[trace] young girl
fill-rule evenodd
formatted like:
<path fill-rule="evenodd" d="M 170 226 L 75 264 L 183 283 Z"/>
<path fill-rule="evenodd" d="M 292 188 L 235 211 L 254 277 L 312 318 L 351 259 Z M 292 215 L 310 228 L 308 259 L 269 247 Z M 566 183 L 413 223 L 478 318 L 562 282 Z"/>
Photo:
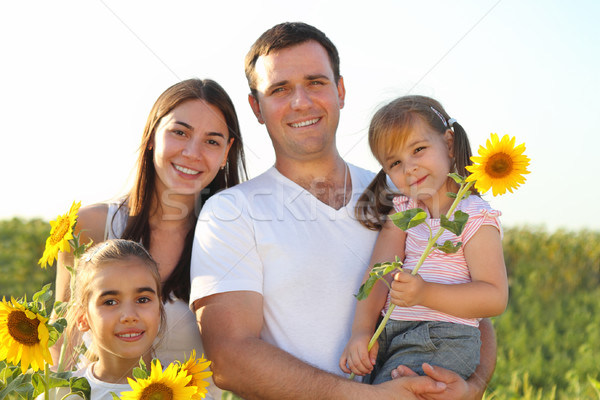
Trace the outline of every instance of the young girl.
<path fill-rule="evenodd" d="M 91 387 L 91 398 L 95 400 L 103 399 L 112 400 L 111 392 L 119 393 L 132 390 L 127 381 L 127 377 L 132 377 L 133 368 L 138 366 L 141 356 L 149 367 L 152 357 L 153 345 L 162 325 L 165 321 L 163 304 L 161 300 L 161 287 L 157 264 L 140 244 L 129 240 L 115 239 L 101 243 L 90 248 L 81 258 L 77 268 L 74 293 L 71 297 L 67 320 L 67 337 L 76 337 L 69 332 L 76 328 L 82 332 L 89 332 L 92 338 L 91 345 L 84 357 L 91 362 L 73 374 L 87 379 Z M 59 393 L 55 398 L 61 398 L 68 390 L 63 393 Z"/>
<path fill-rule="evenodd" d="M 428 214 L 427 222 L 434 236 L 440 227 L 440 216 L 447 213 L 454 199 L 448 196 L 447 192 L 457 193 L 458 185 L 448 175 L 451 171 L 467 177 L 465 166 L 470 165 L 471 150 L 465 131 L 455 120 L 450 118 L 439 102 L 425 96 L 406 96 L 397 99 L 380 109 L 374 116 L 369 129 L 369 142 L 372 152 L 383 167 L 358 202 L 357 215 L 362 224 L 371 229 L 380 231 L 370 264 L 394 260 L 396 256 L 404 260 L 403 271 L 387 278 L 391 285 L 390 293 L 381 281 L 376 284 L 367 299 L 358 302 L 351 337 L 340 360 L 340 367 L 344 372 L 362 375 L 370 373 L 370 383 L 380 383 L 391 379 L 391 371 L 402 364 L 423 375 L 422 363 L 441 366 L 455 371 L 465 379 L 471 375 L 479 362 L 480 340 L 478 326 L 480 318 L 500 315 L 507 305 L 508 287 L 501 242 L 500 212 L 494 210 L 476 193 L 461 201 L 457 209 L 469 214 L 468 222 L 459 238 L 446 230 L 437 243 L 448 241 L 463 244 L 457 253 L 450 255 L 434 249 L 415 276 L 411 274 L 426 246 L 430 233 L 428 226 L 421 224 L 405 232 L 394 225 L 386 215 L 414 208 L 423 208 Z M 386 313 L 391 303 L 397 306 L 377 342 L 369 352 L 367 348 L 381 315 Z M 401 195 L 393 196 L 387 182 L 388 176 Z"/>

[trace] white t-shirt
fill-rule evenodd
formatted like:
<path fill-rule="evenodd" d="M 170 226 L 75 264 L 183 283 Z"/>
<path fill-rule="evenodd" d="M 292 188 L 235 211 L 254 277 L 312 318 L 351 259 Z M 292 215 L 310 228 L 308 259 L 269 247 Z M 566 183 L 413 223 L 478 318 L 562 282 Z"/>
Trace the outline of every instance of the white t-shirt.
<path fill-rule="evenodd" d="M 90 363 L 85 367 L 74 372 L 73 376 L 86 378 L 90 385 L 91 389 L 91 400 L 112 400 L 111 391 L 120 396 L 121 392 L 131 390 L 130 384 L 120 384 L 104 382 L 95 377 L 92 372 L 94 363 Z M 51 390 L 49 393 L 50 400 L 58 400 L 70 392 L 68 388 L 60 388 L 57 390 Z M 69 400 L 82 399 L 84 398 L 77 395 L 73 395 L 68 397 Z M 46 397 L 42 394 L 36 397 L 36 400 L 42 400 Z"/>
<path fill-rule="evenodd" d="M 262 339 L 323 370 L 339 374 L 338 360 L 349 337 L 356 303 L 355 297 L 369 262 L 377 233 L 364 228 L 355 218 L 354 209 L 357 199 L 373 178 L 374 173 L 349 165 L 353 195 L 346 207 L 336 210 L 321 202 L 306 190 L 282 175 L 273 167 L 258 177 L 212 196 L 202 209 L 197 226 L 192 255 L 190 305 L 197 299 L 217 293 L 248 290 L 260 293 L 263 297 L 264 324 L 261 334 Z"/>

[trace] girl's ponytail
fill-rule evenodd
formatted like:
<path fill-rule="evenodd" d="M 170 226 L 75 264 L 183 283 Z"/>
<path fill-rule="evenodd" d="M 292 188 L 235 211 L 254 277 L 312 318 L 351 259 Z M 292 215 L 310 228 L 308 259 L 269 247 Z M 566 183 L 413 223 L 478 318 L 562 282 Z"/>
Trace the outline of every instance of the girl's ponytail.
<path fill-rule="evenodd" d="M 466 171 L 465 167 L 472 164 L 470 159 L 471 155 L 471 150 L 468 138 L 466 133 L 464 129 L 457 121 L 452 124 L 452 128 L 454 132 L 454 154 L 456 170 L 457 173 L 462 176 L 467 176 L 468 172 Z"/>
<path fill-rule="evenodd" d="M 381 230 L 389 213 L 392 209 L 393 205 L 392 201 L 394 194 L 390 187 L 388 186 L 386 173 L 381 169 L 359 198 L 355 210 L 356 217 L 362 225 L 371 230 Z"/>
<path fill-rule="evenodd" d="M 450 126 L 454 132 L 454 152 L 453 150 L 456 171 L 455 172 L 462 176 L 467 177 L 471 173 L 467 171 L 465 167 L 472 165 L 471 157 L 472 153 L 468 137 L 465 130 L 459 123 L 454 120 Z M 470 189 L 473 194 L 480 195 L 474 186 Z"/>

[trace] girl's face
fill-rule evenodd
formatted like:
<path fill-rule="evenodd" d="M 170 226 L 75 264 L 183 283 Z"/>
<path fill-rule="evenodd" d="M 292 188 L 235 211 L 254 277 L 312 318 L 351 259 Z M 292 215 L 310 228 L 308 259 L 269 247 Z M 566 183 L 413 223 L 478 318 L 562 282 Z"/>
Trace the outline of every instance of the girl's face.
<path fill-rule="evenodd" d="M 448 183 L 448 175 L 452 166 L 453 132 L 448 129 L 443 136 L 435 131 L 425 122 L 418 117 L 409 134 L 401 148 L 393 149 L 388 154 L 383 166 L 384 170 L 401 193 L 424 203 L 433 217 L 438 217 L 452 201 L 445 193 L 453 188 Z"/>
<path fill-rule="evenodd" d="M 233 142 L 229 138 L 228 128 L 222 113 L 218 108 L 200 99 L 186 100 L 163 117 L 157 127 L 152 143 L 154 149 L 153 160 L 157 175 L 157 187 L 161 190 L 168 190 L 173 194 L 196 195 L 213 180 L 221 167 L 225 165 L 229 150 Z"/>
<path fill-rule="evenodd" d="M 157 284 L 145 265 L 136 256 L 124 260 L 111 262 L 104 265 L 96 272 L 89 287 L 90 295 L 87 307 L 87 312 L 79 319 L 78 324 L 80 331 L 90 330 L 97 349 L 100 362 L 107 364 L 124 360 L 138 361 L 141 356 L 148 354 L 158 333 L 160 324 L 160 300 L 157 296 Z"/>

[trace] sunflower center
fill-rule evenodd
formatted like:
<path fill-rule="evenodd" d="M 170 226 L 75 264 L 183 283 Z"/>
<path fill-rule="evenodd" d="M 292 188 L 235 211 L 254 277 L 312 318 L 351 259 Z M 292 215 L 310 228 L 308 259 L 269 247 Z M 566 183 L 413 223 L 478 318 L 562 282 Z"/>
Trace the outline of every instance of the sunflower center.
<path fill-rule="evenodd" d="M 38 335 L 38 328 L 40 321 L 37 319 L 29 319 L 23 311 L 15 310 L 8 315 L 7 321 L 8 331 L 14 340 L 24 345 L 32 346 L 40 342 Z"/>
<path fill-rule="evenodd" d="M 69 218 L 59 217 L 59 220 L 56 226 L 54 231 L 51 236 L 50 241 L 52 245 L 56 245 L 58 243 L 63 239 L 67 232 L 69 228 L 70 224 Z"/>
<path fill-rule="evenodd" d="M 140 400 L 173 400 L 173 390 L 165 384 L 161 383 L 152 383 L 144 389 L 141 395 Z"/>
<path fill-rule="evenodd" d="M 509 154 L 503 153 L 496 153 L 490 157 L 485 167 L 486 174 L 495 179 L 503 178 L 511 174 L 513 167 L 513 161 Z"/>

